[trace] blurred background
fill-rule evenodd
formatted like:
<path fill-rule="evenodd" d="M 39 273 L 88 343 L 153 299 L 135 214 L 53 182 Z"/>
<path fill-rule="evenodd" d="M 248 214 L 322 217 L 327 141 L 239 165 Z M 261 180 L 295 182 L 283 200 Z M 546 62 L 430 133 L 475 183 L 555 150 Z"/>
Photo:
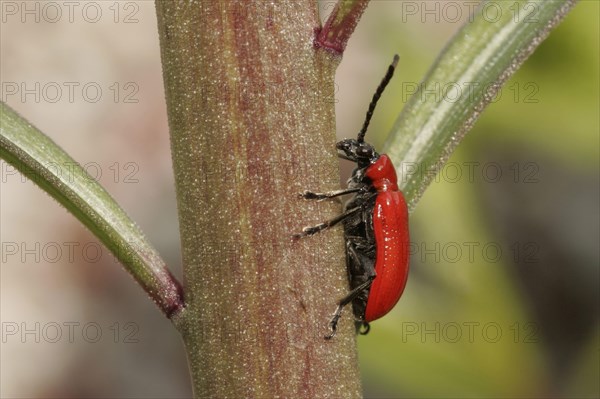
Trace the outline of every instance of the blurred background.
<path fill-rule="evenodd" d="M 411 274 L 404 296 L 391 314 L 373 324 L 370 335 L 358 338 L 365 396 L 371 398 L 482 398 L 592 398 L 600 396 L 599 147 L 599 3 L 583 0 L 499 93 L 422 198 L 411 218 L 412 240 Z M 10 398 L 189 397 L 191 392 L 185 355 L 179 336 L 108 252 L 80 223 L 38 188 L 0 160 L 1 323 L 0 396 Z M 152 2 L 76 2 L 72 15 L 62 2 L 1 2 L 0 65 L 1 98 L 56 141 L 102 183 L 147 234 L 177 275 L 181 276 L 177 219 L 155 13 Z M 378 108 L 369 133 L 370 141 L 380 149 L 399 111 L 447 41 L 468 17 L 474 2 L 372 1 L 348 46 L 335 80 L 338 137 L 355 136 L 374 90 L 394 53 L 401 54 L 400 66 Z M 335 3 L 324 1 L 320 5 L 325 14 Z M 342 164 L 342 183 L 348 178 L 348 165 Z"/>

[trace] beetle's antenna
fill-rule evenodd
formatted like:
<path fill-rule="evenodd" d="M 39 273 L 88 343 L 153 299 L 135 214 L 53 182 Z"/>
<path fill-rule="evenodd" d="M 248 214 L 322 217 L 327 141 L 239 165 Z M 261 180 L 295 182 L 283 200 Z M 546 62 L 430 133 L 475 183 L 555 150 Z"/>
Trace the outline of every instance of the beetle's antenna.
<path fill-rule="evenodd" d="M 358 134 L 357 140 L 359 143 L 364 142 L 364 138 L 371 119 L 378 100 L 382 94 L 385 88 L 393 76 L 394 72 L 399 60 L 399 56 L 394 54 L 393 63 L 389 66 L 386 74 L 379 85 L 374 94 L 368 109 L 364 123 L 362 128 Z"/>

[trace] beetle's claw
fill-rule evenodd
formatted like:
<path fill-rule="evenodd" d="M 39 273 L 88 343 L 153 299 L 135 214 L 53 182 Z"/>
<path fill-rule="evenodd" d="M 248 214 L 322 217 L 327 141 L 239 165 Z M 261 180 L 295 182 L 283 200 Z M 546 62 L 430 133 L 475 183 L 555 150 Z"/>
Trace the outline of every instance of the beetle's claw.
<path fill-rule="evenodd" d="M 330 328 L 330 333 L 324 337 L 328 340 L 332 339 L 335 335 L 337 331 L 337 325 L 338 321 L 341 316 L 341 314 L 343 307 L 342 305 L 338 305 L 338 306 L 329 324 Z"/>
<path fill-rule="evenodd" d="M 360 327 L 364 328 L 362 331 L 359 327 L 359 334 L 364 335 L 368 334 L 370 330 L 370 324 L 367 322 L 363 321 Z"/>
<path fill-rule="evenodd" d="M 299 199 L 300 198 L 307 199 L 313 199 L 317 198 L 316 194 L 308 190 L 306 190 L 298 194 Z"/>
<path fill-rule="evenodd" d="M 331 198 L 329 197 L 331 196 L 326 193 L 318 193 L 307 190 L 304 191 L 298 194 L 298 197 L 307 200 L 317 200 L 315 201 L 320 202 L 322 201 Z"/>
<path fill-rule="evenodd" d="M 305 227 L 303 228 L 301 233 L 296 233 L 292 235 L 292 240 L 298 240 L 304 237 L 312 235 L 319 231 L 318 228 L 313 226 L 314 227 Z"/>
<path fill-rule="evenodd" d="M 308 235 L 304 230 L 300 233 L 296 233 L 292 235 L 292 240 L 295 241 L 299 240 Z"/>
<path fill-rule="evenodd" d="M 325 337 L 326 340 L 330 340 L 331 339 L 336 335 L 337 329 L 337 319 L 336 321 L 332 320 L 330 323 L 330 332 Z"/>

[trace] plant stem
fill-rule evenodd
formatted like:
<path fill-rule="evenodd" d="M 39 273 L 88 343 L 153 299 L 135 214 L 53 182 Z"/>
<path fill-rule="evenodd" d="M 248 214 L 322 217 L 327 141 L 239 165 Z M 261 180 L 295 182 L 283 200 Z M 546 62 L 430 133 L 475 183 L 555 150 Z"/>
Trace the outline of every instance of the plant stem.
<path fill-rule="evenodd" d="M 335 6 L 322 29 L 318 31 L 315 42 L 318 47 L 321 47 L 338 55 L 342 55 L 349 39 L 357 25 L 360 18 L 368 6 L 369 0 L 339 0 Z"/>
<path fill-rule="evenodd" d="M 294 243 L 290 235 L 341 212 L 339 204 L 333 202 L 316 204 L 298 199 L 296 194 L 306 189 L 328 191 L 339 187 L 338 163 L 335 151 L 334 72 L 339 58 L 313 48 L 313 35 L 318 23 L 316 4 L 313 0 L 273 2 L 156 2 L 180 223 L 187 308 L 179 325 L 187 350 L 196 397 L 358 397 L 361 390 L 352 317 L 342 319 L 341 331 L 331 343 L 324 339 L 335 304 L 347 291 L 343 241 L 340 228 Z"/>

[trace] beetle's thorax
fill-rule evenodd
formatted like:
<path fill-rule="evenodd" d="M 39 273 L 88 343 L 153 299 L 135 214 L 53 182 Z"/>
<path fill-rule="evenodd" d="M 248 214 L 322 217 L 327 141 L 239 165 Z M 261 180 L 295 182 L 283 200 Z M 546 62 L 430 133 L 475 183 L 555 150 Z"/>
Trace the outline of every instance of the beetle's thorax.
<path fill-rule="evenodd" d="M 390 159 L 386 154 L 381 154 L 371 165 L 366 168 L 365 176 L 371 180 L 373 186 L 378 192 L 393 191 L 398 191 L 397 178 L 395 169 Z"/>

